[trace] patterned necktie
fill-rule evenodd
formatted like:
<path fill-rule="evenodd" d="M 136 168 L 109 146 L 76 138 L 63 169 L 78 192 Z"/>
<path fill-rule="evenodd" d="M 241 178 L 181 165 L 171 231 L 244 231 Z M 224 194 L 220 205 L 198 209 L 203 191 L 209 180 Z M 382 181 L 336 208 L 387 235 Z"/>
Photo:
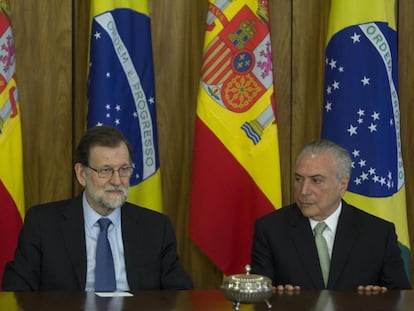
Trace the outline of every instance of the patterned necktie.
<path fill-rule="evenodd" d="M 315 239 L 315 241 L 318 253 L 322 274 L 324 281 L 326 287 L 327 284 L 329 275 L 330 265 L 330 257 L 326 241 L 322 234 L 325 229 L 328 226 L 323 222 L 319 222 L 314 229 Z"/>
<path fill-rule="evenodd" d="M 108 292 L 116 290 L 116 285 L 114 264 L 111 249 L 108 238 L 108 228 L 111 222 L 108 218 L 102 218 L 98 220 L 100 228 L 100 232 L 98 238 L 96 252 L 95 282 L 95 292 Z"/>

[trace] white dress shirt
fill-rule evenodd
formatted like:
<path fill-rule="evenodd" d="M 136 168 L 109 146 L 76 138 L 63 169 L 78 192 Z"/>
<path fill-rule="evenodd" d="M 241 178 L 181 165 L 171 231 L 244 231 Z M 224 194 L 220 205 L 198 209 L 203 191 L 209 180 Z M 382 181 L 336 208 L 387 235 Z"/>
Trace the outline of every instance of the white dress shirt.
<path fill-rule="evenodd" d="M 97 222 L 102 216 L 95 211 L 89 204 L 86 199 L 85 193 L 83 193 L 83 209 L 85 224 L 85 235 L 87 259 L 87 270 L 85 291 L 95 291 L 95 258 L 97 241 L 100 230 L 99 224 Z M 121 212 L 120 208 L 116 208 L 107 218 L 111 220 L 112 224 L 108 227 L 108 239 L 110 244 L 114 262 L 117 291 L 129 291 L 129 287 L 126 274 L 121 225 Z"/>
<path fill-rule="evenodd" d="M 337 226 L 340 213 L 341 213 L 342 205 L 342 200 L 339 205 L 339 206 L 334 213 L 324 220 L 327 226 L 323 232 L 322 234 L 326 240 L 330 256 L 331 258 L 332 256 L 332 251 L 334 243 L 336 231 Z M 309 218 L 310 223 L 312 231 L 314 232 L 314 227 L 320 222 Z"/>

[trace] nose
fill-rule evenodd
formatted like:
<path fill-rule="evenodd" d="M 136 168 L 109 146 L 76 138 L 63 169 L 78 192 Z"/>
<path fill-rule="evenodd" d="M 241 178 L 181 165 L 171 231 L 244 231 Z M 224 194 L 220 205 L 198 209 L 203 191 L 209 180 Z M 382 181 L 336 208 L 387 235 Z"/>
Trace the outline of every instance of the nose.
<path fill-rule="evenodd" d="M 310 193 L 310 181 L 306 179 L 304 179 L 301 184 L 300 187 L 300 191 L 301 195 L 306 195 Z"/>
<path fill-rule="evenodd" d="M 119 170 L 115 170 L 110 180 L 111 184 L 120 185 L 121 183 L 121 178 L 119 174 Z"/>

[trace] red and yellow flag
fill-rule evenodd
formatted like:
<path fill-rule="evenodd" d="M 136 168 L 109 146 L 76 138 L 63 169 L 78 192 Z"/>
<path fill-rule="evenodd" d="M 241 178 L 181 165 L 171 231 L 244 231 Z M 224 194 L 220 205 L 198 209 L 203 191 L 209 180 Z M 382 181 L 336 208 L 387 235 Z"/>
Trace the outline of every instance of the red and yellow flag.
<path fill-rule="evenodd" d="M 20 107 L 18 103 L 18 95 L 16 83 L 15 68 L 15 58 L 12 32 L 8 18 L 4 12 L 0 10 L 0 122 L 0 215 L 0 280 L 2 277 L 5 263 L 13 258 L 19 232 L 21 228 L 24 211 L 23 163 L 22 140 L 20 112 Z"/>
<path fill-rule="evenodd" d="M 278 140 L 272 69 L 271 45 L 269 31 L 268 0 L 248 0 L 240 1 L 210 0 L 208 13 L 198 101 L 195 134 L 189 220 L 189 229 L 191 238 L 200 248 L 225 274 L 242 273 L 245 265 L 250 263 L 250 256 L 254 223 L 257 218 L 281 206 L 281 191 Z"/>

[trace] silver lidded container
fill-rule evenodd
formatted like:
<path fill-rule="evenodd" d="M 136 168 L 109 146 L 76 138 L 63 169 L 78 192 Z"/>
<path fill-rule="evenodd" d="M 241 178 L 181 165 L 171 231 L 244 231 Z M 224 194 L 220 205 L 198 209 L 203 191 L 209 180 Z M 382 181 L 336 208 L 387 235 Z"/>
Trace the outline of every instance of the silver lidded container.
<path fill-rule="evenodd" d="M 276 289 L 272 284 L 272 281 L 267 277 L 255 274 L 250 274 L 251 269 L 250 265 L 245 265 L 246 274 L 241 274 L 231 275 L 225 278 L 220 288 L 225 298 L 233 302 L 233 309 L 237 311 L 239 308 L 240 304 L 252 304 L 261 302 L 265 302 L 268 309 L 272 307 L 268 299 L 275 293 Z"/>

